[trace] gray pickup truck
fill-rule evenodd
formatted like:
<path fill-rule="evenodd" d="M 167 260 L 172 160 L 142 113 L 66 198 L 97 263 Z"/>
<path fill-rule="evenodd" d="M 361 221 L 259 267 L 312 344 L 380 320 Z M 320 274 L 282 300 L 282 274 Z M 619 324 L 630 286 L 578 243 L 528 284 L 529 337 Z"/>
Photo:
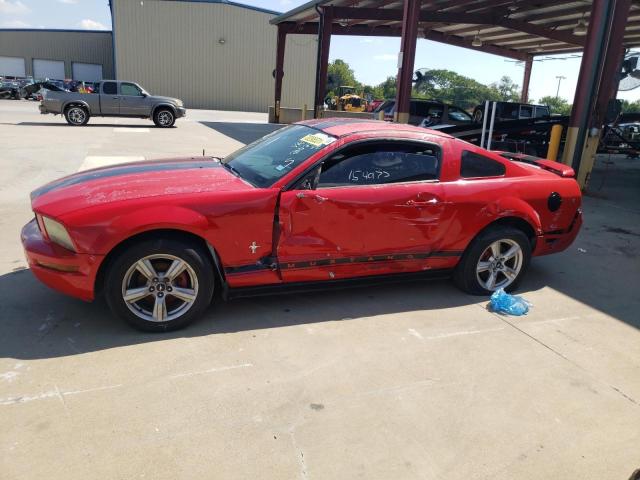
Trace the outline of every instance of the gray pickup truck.
<path fill-rule="evenodd" d="M 107 116 L 151 118 L 158 127 L 170 127 L 174 125 L 176 119 L 186 115 L 186 110 L 181 100 L 174 98 L 151 95 L 134 82 L 107 80 L 95 83 L 95 89 L 93 93 L 81 93 L 45 90 L 39 109 L 42 114 L 62 114 L 71 126 L 81 126 L 86 124 L 91 116 Z"/>

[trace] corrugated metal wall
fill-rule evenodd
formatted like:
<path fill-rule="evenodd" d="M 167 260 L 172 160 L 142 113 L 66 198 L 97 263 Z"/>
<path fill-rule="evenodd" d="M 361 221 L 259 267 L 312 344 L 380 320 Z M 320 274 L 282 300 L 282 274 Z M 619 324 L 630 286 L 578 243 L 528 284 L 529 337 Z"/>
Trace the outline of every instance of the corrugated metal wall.
<path fill-rule="evenodd" d="M 72 31 L 2 29 L 0 33 L 0 56 L 23 57 L 26 61 L 26 75 L 33 75 L 33 59 L 60 60 L 65 61 L 65 74 L 67 78 L 72 78 L 72 62 L 90 63 L 103 65 L 103 75 L 107 78 L 114 78 L 113 66 L 112 39 L 111 32 Z"/>
<path fill-rule="evenodd" d="M 157 0 L 115 0 L 113 4 L 113 23 L 115 35 L 116 71 L 118 79 L 136 81 L 153 93 L 181 98 L 187 107 L 266 112 L 268 106 L 273 104 L 274 80 L 272 74 L 275 65 L 277 28 L 268 23 L 273 15 L 241 7 L 216 3 Z M 300 106 L 306 103 L 312 108 L 314 92 L 317 42 L 314 36 L 292 35 L 287 38 L 282 106 Z"/>

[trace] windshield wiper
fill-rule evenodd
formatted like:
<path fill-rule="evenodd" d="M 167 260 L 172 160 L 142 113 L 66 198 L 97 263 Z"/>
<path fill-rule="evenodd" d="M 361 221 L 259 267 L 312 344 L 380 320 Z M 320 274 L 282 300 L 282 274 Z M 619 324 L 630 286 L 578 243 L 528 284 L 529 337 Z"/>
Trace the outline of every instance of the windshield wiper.
<path fill-rule="evenodd" d="M 240 178 L 242 178 L 242 177 L 239 172 L 239 171 L 227 163 L 221 162 L 221 165 L 232 173 L 236 176 Z"/>

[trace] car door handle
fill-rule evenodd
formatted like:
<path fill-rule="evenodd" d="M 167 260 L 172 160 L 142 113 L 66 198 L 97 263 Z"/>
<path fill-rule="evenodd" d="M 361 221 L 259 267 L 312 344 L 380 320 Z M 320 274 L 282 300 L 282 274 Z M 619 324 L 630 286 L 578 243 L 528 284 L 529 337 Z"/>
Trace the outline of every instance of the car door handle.
<path fill-rule="evenodd" d="M 300 192 L 295 195 L 299 199 L 308 198 L 312 198 L 318 202 L 318 203 L 322 203 L 328 199 L 327 197 L 323 197 L 319 195 L 315 194 L 311 195 L 307 195 L 302 192 Z"/>
<path fill-rule="evenodd" d="M 119 97 L 117 96 L 113 96 L 112 99 L 119 99 Z"/>
<path fill-rule="evenodd" d="M 408 206 L 414 206 L 418 207 L 422 206 L 437 205 L 440 201 L 436 198 L 432 198 L 432 199 L 425 201 L 420 201 L 410 200 L 406 202 L 407 207 Z"/>

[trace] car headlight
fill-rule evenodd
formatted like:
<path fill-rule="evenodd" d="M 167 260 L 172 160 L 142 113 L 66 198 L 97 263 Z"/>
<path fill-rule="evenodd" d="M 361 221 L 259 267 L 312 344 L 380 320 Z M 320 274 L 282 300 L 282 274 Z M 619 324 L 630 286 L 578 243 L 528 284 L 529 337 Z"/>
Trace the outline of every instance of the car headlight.
<path fill-rule="evenodd" d="M 39 216 L 42 220 L 42 226 L 44 226 L 45 232 L 49 239 L 53 242 L 63 247 L 75 252 L 75 247 L 69 234 L 65 227 L 59 222 L 45 216 Z"/>

